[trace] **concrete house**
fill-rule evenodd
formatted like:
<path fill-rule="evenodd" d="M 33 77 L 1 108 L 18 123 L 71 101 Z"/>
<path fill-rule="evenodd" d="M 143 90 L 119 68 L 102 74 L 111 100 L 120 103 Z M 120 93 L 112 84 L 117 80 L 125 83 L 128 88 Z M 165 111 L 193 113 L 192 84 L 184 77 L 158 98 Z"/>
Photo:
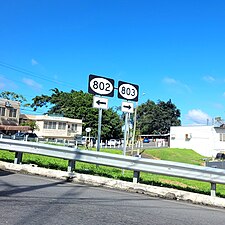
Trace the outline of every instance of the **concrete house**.
<path fill-rule="evenodd" d="M 13 134 L 17 132 L 18 131 L 28 131 L 30 127 L 26 126 L 19 126 L 20 108 L 20 102 L 16 101 L 9 100 L 0 98 L 0 130 L 2 133 L 9 134 Z"/>
<path fill-rule="evenodd" d="M 74 119 L 65 117 L 54 116 L 44 115 L 35 115 L 21 114 L 20 117 L 21 122 L 24 121 L 36 121 L 36 125 L 38 126 L 38 130 L 33 131 L 37 134 L 38 138 L 39 137 L 55 139 L 62 139 L 73 140 L 75 135 L 81 135 L 82 131 L 82 120 L 78 119 Z"/>
<path fill-rule="evenodd" d="M 210 157 L 215 157 L 217 153 L 221 152 L 225 152 L 225 128 L 223 127 L 211 125 L 211 126 L 206 125 L 204 126 L 171 126 L 170 131 L 170 147 L 173 148 L 182 148 L 191 149 L 195 151 L 203 156 Z"/>

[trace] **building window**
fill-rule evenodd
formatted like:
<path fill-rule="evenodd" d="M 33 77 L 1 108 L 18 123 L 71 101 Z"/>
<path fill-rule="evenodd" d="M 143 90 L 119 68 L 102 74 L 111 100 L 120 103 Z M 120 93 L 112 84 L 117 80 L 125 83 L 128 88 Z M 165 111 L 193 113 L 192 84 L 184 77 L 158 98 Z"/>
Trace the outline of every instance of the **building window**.
<path fill-rule="evenodd" d="M 67 129 L 66 128 L 66 123 L 60 122 L 58 124 L 58 129 L 63 130 Z"/>
<path fill-rule="evenodd" d="M 225 142 L 225 133 L 220 133 L 220 141 Z"/>
<path fill-rule="evenodd" d="M 4 107 L 0 107 L 0 116 L 5 116 L 5 108 Z"/>
<path fill-rule="evenodd" d="M 71 124 L 71 131 L 77 131 L 77 124 Z"/>
<path fill-rule="evenodd" d="M 49 121 L 45 121 L 44 124 L 44 129 L 56 129 L 56 122 Z"/>
<path fill-rule="evenodd" d="M 15 118 L 17 113 L 17 109 L 11 108 L 13 109 L 9 109 L 9 117 L 14 117 Z"/>

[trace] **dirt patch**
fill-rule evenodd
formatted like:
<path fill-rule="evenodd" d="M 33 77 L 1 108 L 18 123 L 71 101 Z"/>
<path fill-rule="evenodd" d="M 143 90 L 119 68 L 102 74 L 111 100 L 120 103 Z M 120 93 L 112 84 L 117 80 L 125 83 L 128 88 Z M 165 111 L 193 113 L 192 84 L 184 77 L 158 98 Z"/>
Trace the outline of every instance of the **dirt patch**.
<path fill-rule="evenodd" d="M 179 186 L 183 188 L 193 188 L 194 190 L 195 187 L 190 186 L 183 183 L 177 181 L 173 181 L 165 179 L 160 179 L 160 182 L 165 183 L 172 185 Z"/>
<path fill-rule="evenodd" d="M 158 158 L 148 154 L 143 153 L 141 154 L 142 158 L 146 158 L 150 159 L 161 160 Z"/>

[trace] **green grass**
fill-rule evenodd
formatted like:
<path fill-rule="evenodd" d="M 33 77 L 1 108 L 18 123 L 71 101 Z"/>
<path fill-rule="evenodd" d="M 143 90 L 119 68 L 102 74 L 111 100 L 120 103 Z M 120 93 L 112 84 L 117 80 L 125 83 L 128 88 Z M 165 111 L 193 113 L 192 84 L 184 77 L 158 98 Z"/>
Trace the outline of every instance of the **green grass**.
<path fill-rule="evenodd" d="M 179 178 L 147 173 L 141 172 L 140 183 L 155 185 L 163 187 L 167 187 L 190 191 L 210 195 L 210 183 L 186 179 Z M 203 165 L 204 161 L 203 160 L 204 157 L 191 150 L 185 149 L 172 149 L 166 148 L 164 149 L 153 149 L 145 150 L 143 154 L 146 156 L 152 157 L 158 159 L 173 161 L 191 164 L 198 165 Z M 133 172 L 125 170 L 123 176 L 121 169 L 111 167 L 103 166 L 98 166 L 98 167 L 94 164 L 84 163 L 80 162 L 76 162 L 76 172 L 108 177 L 110 178 L 119 179 L 132 182 Z M 56 169 L 66 171 L 67 169 L 68 162 L 67 160 L 50 157 L 31 154 L 26 154 L 26 152 L 23 156 L 23 164 L 35 164 L 41 167 Z M 7 151 L 0 150 L 0 160 L 4 161 L 13 162 L 14 160 L 15 153 Z M 217 185 L 217 196 L 225 197 L 225 185 Z M 101 149 L 102 152 L 106 152 L 116 154 L 122 154 L 122 150 L 108 149 Z M 88 150 L 96 151 L 97 150 L 93 148 Z"/>
<path fill-rule="evenodd" d="M 166 160 L 170 161 L 186 163 L 196 165 L 203 165 L 204 163 L 203 158 L 206 158 L 194 151 L 189 149 L 185 149 L 169 148 L 161 148 L 163 149 L 159 149 L 145 150 L 144 153 L 145 154 L 152 156 L 157 159 Z"/>

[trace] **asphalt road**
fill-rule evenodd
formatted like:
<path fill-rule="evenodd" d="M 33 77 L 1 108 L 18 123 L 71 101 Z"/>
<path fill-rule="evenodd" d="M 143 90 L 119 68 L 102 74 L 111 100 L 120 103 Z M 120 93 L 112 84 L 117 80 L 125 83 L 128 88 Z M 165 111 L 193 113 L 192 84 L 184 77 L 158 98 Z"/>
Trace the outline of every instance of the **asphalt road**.
<path fill-rule="evenodd" d="M 102 225 L 106 224 L 115 225 L 145 225 L 149 224 L 154 225 L 200 225 L 225 224 L 225 210 L 201 206 L 193 205 L 188 203 L 177 201 L 172 201 L 149 197 L 143 195 L 96 187 L 71 183 L 42 177 L 20 174 L 16 174 L 0 170 L 0 225 L 8 224 L 13 225 L 53 224 L 54 225 L 60 224 L 93 225 Z"/>

